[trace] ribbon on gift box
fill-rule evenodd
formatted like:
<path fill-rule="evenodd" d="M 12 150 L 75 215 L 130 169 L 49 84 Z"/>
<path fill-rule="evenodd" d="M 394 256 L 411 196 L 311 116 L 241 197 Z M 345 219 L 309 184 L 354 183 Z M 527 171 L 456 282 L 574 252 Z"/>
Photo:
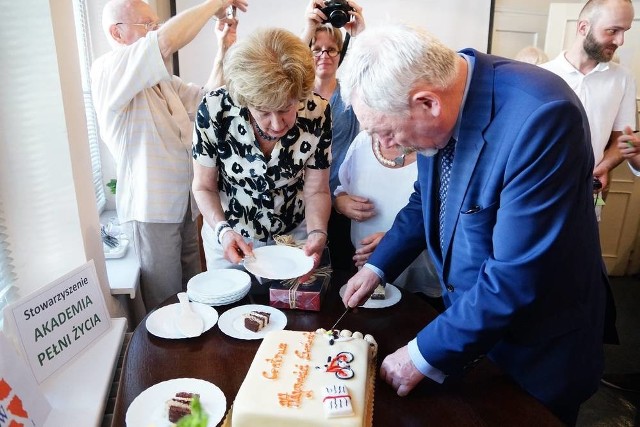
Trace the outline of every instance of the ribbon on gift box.
<path fill-rule="evenodd" d="M 301 248 L 304 246 L 304 242 L 298 242 L 294 239 L 292 235 L 277 235 L 273 236 L 273 238 L 274 242 L 275 240 L 276 245 L 281 245 Z"/>
<path fill-rule="evenodd" d="M 296 308 L 296 300 L 295 295 L 298 287 L 301 284 L 297 283 L 289 288 L 289 306 L 292 310 Z"/>
<path fill-rule="evenodd" d="M 313 284 L 317 278 L 322 277 L 327 277 L 331 275 L 332 271 L 331 266 L 322 266 L 313 271 L 313 272 L 309 279 L 305 282 L 301 282 L 299 277 L 282 281 L 282 285 L 289 288 L 289 306 L 292 310 L 296 308 L 296 293 L 299 287 Z"/>

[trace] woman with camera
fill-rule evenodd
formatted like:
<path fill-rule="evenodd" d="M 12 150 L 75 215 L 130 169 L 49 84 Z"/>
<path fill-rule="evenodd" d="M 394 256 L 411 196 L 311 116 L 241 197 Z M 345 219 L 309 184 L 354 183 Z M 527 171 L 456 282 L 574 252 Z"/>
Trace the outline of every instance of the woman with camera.
<path fill-rule="evenodd" d="M 224 86 L 207 94 L 198 109 L 193 143 L 194 169 L 193 192 L 204 219 L 202 235 L 208 269 L 231 267 L 252 253 L 253 248 L 274 243 L 273 236 L 288 234 L 299 240 L 306 239 L 305 253 L 314 257 L 316 267 L 327 242 L 327 225 L 331 202 L 328 183 L 331 139 L 331 117 L 327 101 L 312 93 L 314 77 L 313 60 L 306 45 L 295 35 L 283 29 L 258 30 L 244 40 L 233 45 L 226 54 L 223 66 Z"/>
<path fill-rule="evenodd" d="M 331 107 L 333 136 L 331 149 L 332 157 L 329 183 L 332 197 L 339 183 L 338 172 L 349 146 L 359 132 L 359 124 L 352 109 L 347 109 L 341 99 L 339 82 L 336 76 L 337 70 L 343 56 L 343 35 L 340 28 L 344 27 L 349 37 L 354 37 L 365 29 L 365 24 L 361 7 L 353 0 L 311 0 L 305 12 L 305 26 L 301 39 L 311 47 L 315 68 L 315 79 L 313 91 L 329 101 Z M 350 220 L 332 208 L 329 224 L 329 246 L 333 268 L 349 270 L 355 268 L 352 259 L 354 251 L 350 241 Z"/>

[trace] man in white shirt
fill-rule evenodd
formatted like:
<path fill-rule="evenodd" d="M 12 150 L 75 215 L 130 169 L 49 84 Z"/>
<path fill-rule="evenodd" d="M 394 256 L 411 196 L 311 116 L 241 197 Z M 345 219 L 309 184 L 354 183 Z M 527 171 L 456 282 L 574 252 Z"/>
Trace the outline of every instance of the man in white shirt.
<path fill-rule="evenodd" d="M 190 42 L 211 18 L 225 19 L 227 7 L 234 6 L 246 11 L 247 0 L 207 0 L 177 15 L 161 25 L 158 17 L 148 4 L 141 0 L 112 0 L 104 6 L 102 25 L 112 50 L 95 61 L 91 71 L 93 99 L 102 138 L 115 158 L 117 173 L 116 204 L 120 223 L 132 222 L 134 244 L 141 266 L 141 292 L 147 311 L 152 309 L 170 296 L 184 289 L 189 278 L 201 270 L 195 217 L 199 213 L 190 191 L 193 174 L 191 155 L 192 121 L 206 89 L 169 74 L 168 63 L 173 53 Z M 212 73 L 206 88 L 214 85 L 215 77 Z"/>
<path fill-rule="evenodd" d="M 579 97 L 587 113 L 591 132 L 591 140 L 595 160 L 594 177 L 598 179 L 606 192 L 609 181 L 609 172 L 621 163 L 623 158 L 615 142 L 626 126 L 635 127 L 636 117 L 636 87 L 633 75 L 629 70 L 611 61 L 617 48 L 623 45 L 625 32 L 630 29 L 634 16 L 634 10 L 631 0 L 589 0 L 582 9 L 578 19 L 576 38 L 570 48 L 551 61 L 540 65 L 563 78 Z"/>

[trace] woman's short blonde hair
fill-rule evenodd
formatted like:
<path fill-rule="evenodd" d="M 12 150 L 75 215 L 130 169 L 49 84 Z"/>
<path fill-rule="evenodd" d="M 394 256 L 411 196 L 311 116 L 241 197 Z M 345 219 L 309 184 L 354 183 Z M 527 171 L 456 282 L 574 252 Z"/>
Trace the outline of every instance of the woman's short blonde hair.
<path fill-rule="evenodd" d="M 310 50 L 299 38 L 289 31 L 278 28 L 269 28 L 255 31 L 248 38 L 233 45 L 227 54 L 223 67 L 226 87 L 232 99 L 241 106 L 248 106 L 267 111 L 274 111 L 288 108 L 292 99 L 299 100 L 306 99 L 311 95 L 315 76 L 313 60 Z"/>
<path fill-rule="evenodd" d="M 334 41 L 336 43 L 338 51 L 342 52 L 343 44 L 343 36 L 341 30 L 335 28 L 330 24 L 324 24 L 317 27 L 314 36 L 311 41 L 311 44 L 315 43 L 318 33 L 323 32 L 327 33 Z"/>

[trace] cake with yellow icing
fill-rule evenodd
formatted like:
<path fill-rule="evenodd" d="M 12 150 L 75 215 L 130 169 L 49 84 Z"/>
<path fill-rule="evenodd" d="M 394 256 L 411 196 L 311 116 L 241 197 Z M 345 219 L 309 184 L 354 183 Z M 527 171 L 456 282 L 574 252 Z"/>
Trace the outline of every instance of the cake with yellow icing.
<path fill-rule="evenodd" d="M 342 331 L 327 332 L 323 330 L 307 332 L 281 330 L 269 332 L 263 340 L 235 399 L 231 415 L 231 427 L 284 427 L 293 426 L 324 427 L 329 426 L 352 427 L 370 426 L 372 421 L 373 387 L 377 346 L 373 337 L 356 332 Z"/>

